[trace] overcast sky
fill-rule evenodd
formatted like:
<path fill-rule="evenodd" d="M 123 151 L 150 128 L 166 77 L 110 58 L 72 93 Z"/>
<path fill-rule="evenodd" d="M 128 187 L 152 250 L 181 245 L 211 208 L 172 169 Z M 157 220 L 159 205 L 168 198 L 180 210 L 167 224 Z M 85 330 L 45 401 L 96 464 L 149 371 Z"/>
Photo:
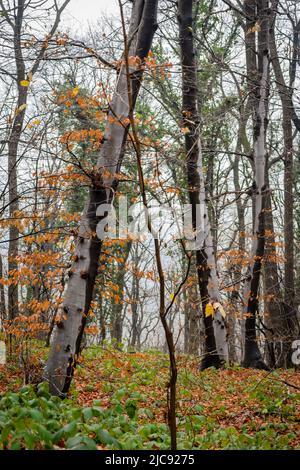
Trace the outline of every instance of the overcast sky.
<path fill-rule="evenodd" d="M 104 14 L 113 15 L 115 16 L 119 14 L 118 0 L 71 0 L 63 16 L 64 16 L 62 23 L 70 25 L 79 26 L 86 28 L 89 23 L 92 23 L 99 18 Z"/>

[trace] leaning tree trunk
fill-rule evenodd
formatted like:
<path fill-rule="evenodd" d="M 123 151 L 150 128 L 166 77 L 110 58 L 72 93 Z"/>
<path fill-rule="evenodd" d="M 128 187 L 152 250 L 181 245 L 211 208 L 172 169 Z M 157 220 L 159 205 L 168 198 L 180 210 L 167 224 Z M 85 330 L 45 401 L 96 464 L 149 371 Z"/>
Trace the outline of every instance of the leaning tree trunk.
<path fill-rule="evenodd" d="M 257 34 L 257 63 L 253 82 L 249 91 L 253 97 L 253 159 L 254 167 L 253 200 L 254 207 L 253 214 L 253 231 L 250 263 L 244 288 L 245 341 L 243 367 L 261 368 L 266 369 L 267 367 L 264 363 L 257 343 L 256 326 L 256 316 L 258 312 L 259 304 L 258 297 L 261 273 L 265 244 L 265 205 L 267 188 L 265 182 L 266 154 L 266 141 L 268 98 L 269 66 L 269 0 L 256 0 L 257 12 L 253 11 L 253 0 L 245 0 L 245 11 L 252 16 L 256 18 L 259 25 L 259 30 Z M 256 23 L 247 18 L 246 36 L 255 35 L 257 30 Z M 246 70 L 250 73 L 254 75 L 252 70 Z"/>
<path fill-rule="evenodd" d="M 196 250 L 197 275 L 201 299 L 205 332 L 205 354 L 201 365 L 201 369 L 212 366 L 219 367 L 223 362 L 228 360 L 228 350 L 226 329 L 224 320 L 217 307 L 214 315 L 207 315 L 207 305 L 211 303 L 216 305 L 220 303 L 213 247 L 213 242 L 206 203 L 205 186 L 203 175 L 200 135 L 200 118 L 197 104 L 198 100 L 197 69 L 197 64 L 194 44 L 193 31 L 194 24 L 193 19 L 193 0 L 178 0 L 178 16 L 182 69 L 182 110 L 183 126 L 185 130 L 185 142 L 189 196 L 190 203 L 192 207 L 192 216 L 193 230 L 199 233 L 199 222 L 201 226 L 201 234 L 196 235 L 202 237 L 202 242 Z"/>
<path fill-rule="evenodd" d="M 129 91 L 125 64 L 121 66 L 115 92 L 111 103 L 104 138 L 91 188 L 80 223 L 74 258 L 69 274 L 69 279 L 64 296 L 64 300 L 56 324 L 55 334 L 49 358 L 46 367 L 46 376 L 50 383 L 51 394 L 65 396 L 70 386 L 85 324 L 93 294 L 94 286 L 98 268 L 100 251 L 102 243 L 95 234 L 98 222 L 105 223 L 117 184 L 116 174 L 120 169 L 129 128 L 128 118 L 132 111 L 129 104 L 129 95 L 133 107 L 137 98 L 141 82 L 143 70 L 141 66 L 151 47 L 153 36 L 157 26 L 157 6 L 158 0 L 136 0 L 133 5 L 129 35 L 129 50 L 124 52 L 130 56 L 134 56 L 140 59 L 130 70 L 130 83 L 131 89 Z"/>

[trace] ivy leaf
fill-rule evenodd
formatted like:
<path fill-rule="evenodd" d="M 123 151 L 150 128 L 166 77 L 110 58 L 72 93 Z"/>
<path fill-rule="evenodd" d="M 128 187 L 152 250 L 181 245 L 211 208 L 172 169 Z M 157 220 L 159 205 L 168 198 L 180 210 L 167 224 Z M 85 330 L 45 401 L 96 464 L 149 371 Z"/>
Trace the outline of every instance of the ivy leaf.
<path fill-rule="evenodd" d="M 136 414 L 137 408 L 137 404 L 135 400 L 128 399 L 125 404 L 125 408 L 128 415 L 130 419 L 134 419 L 134 418 Z"/>

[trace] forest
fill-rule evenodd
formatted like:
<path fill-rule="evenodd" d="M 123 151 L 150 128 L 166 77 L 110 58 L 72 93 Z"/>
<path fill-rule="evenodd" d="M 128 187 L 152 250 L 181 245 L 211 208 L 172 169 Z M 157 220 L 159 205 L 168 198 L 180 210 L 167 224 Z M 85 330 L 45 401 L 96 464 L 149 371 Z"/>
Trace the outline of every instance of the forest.
<path fill-rule="evenodd" d="M 0 0 L 0 450 L 91 450 L 114 451 L 289 450 L 300 448 L 300 2 L 289 0 Z"/>

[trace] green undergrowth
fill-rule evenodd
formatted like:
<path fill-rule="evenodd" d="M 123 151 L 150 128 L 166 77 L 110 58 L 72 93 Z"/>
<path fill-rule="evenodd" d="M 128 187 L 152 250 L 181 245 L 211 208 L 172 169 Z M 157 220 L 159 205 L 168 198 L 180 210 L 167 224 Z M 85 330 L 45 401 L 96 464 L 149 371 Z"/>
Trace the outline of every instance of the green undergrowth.
<path fill-rule="evenodd" d="M 42 383 L 37 386 L 30 385 L 14 390 L 5 390 L 0 399 L 0 449 L 18 450 L 23 449 L 70 449 L 75 450 L 118 449 L 128 450 L 143 449 L 170 449 L 169 431 L 166 422 L 166 385 L 168 373 L 168 364 L 166 356 L 154 351 L 146 354 L 104 351 L 95 348 L 86 352 L 84 359 L 78 368 L 69 399 L 62 400 L 49 394 L 47 383 Z M 271 378 L 262 372 L 244 370 L 236 367 L 222 371 L 211 369 L 200 373 L 194 364 L 189 362 L 189 358 L 179 358 L 178 400 L 177 412 L 178 422 L 178 449 L 282 449 L 299 448 L 299 395 L 296 388 L 291 388 L 284 384 L 280 372 L 273 373 Z"/>

